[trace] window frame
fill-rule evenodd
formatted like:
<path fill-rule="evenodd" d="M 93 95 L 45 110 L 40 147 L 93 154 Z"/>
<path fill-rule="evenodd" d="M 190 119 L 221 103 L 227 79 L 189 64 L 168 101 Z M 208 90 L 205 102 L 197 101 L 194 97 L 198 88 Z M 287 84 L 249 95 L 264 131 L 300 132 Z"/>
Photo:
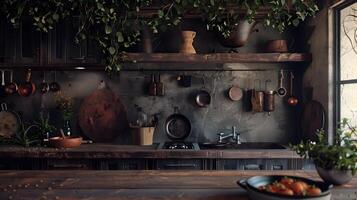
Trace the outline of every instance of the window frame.
<path fill-rule="evenodd" d="M 334 72 L 335 76 L 334 77 L 335 93 L 334 114 L 335 112 L 334 121 L 335 122 L 334 127 L 337 128 L 341 119 L 341 85 L 352 84 L 357 84 L 357 79 L 341 80 L 341 60 L 340 56 L 341 26 L 340 22 L 341 18 L 341 10 L 342 10 L 357 2 L 354 0 L 346 0 L 334 8 L 334 19 L 333 26 L 334 34 L 333 32 L 334 41 L 333 39 L 334 53 L 334 64 L 335 68 Z"/>

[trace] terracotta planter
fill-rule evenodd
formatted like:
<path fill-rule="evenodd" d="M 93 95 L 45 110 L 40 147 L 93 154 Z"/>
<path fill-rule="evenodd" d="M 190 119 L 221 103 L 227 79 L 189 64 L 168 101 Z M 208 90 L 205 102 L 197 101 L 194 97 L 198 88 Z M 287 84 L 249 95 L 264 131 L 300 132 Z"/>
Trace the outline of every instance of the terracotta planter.
<path fill-rule="evenodd" d="M 181 32 L 182 40 L 181 46 L 179 51 L 180 53 L 195 54 L 196 52 L 196 51 L 193 46 L 193 41 L 196 35 L 196 32 L 192 31 L 183 31 Z"/>
<path fill-rule="evenodd" d="M 316 166 L 316 169 L 320 177 L 327 183 L 329 183 L 335 185 L 342 185 L 347 183 L 351 180 L 353 176 L 351 172 L 351 170 L 346 170 L 330 169 L 326 169 Z"/>

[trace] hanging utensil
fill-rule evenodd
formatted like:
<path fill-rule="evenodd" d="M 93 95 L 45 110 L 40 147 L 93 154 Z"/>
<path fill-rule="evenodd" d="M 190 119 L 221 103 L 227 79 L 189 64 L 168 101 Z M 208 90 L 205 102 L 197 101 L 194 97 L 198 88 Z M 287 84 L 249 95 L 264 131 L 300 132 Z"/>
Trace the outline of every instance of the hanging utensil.
<path fill-rule="evenodd" d="M 6 103 L 1 103 L 0 118 L 0 136 L 7 138 L 11 138 L 18 130 L 20 128 L 21 120 L 19 116 L 16 112 L 8 110 L 7 105 Z"/>
<path fill-rule="evenodd" d="M 270 115 L 272 111 L 276 110 L 275 109 L 275 91 L 271 90 L 268 89 L 269 82 L 270 84 L 271 82 L 270 78 L 269 80 L 266 80 L 265 83 L 264 100 L 264 111 L 269 113 L 267 114 Z"/>
<path fill-rule="evenodd" d="M 237 86 L 232 86 L 228 91 L 228 97 L 233 101 L 237 101 L 241 100 L 243 96 L 243 92 L 241 88 Z"/>
<path fill-rule="evenodd" d="M 151 81 L 149 85 L 149 95 L 151 96 L 155 96 L 157 95 L 157 91 L 155 79 L 155 75 L 153 73 L 151 76 Z"/>
<path fill-rule="evenodd" d="M 56 82 L 56 70 L 54 73 L 54 81 L 51 83 L 50 83 L 49 87 L 51 92 L 58 92 L 61 88 L 58 82 Z"/>
<path fill-rule="evenodd" d="M 284 97 L 286 95 L 287 91 L 283 86 L 284 74 L 283 70 L 280 70 L 280 74 L 279 87 L 277 91 L 277 93 L 280 97 Z"/>
<path fill-rule="evenodd" d="M 255 79 L 254 82 L 254 87 L 251 98 L 252 110 L 254 112 L 262 112 L 264 111 L 263 107 L 264 101 L 264 93 L 265 92 L 261 91 L 261 81 L 259 79 Z M 259 87 L 256 87 L 256 83 L 259 83 Z"/>
<path fill-rule="evenodd" d="M 165 125 L 165 130 L 167 134 L 168 137 L 172 140 L 183 140 L 189 136 L 191 132 L 191 123 L 189 119 L 184 115 L 180 114 L 178 110 L 178 107 L 174 107 L 174 114 L 170 115 L 167 119 Z"/>
<path fill-rule="evenodd" d="M 31 81 L 31 69 L 28 69 L 25 80 L 25 82 L 21 84 L 20 85 L 18 89 L 19 96 L 20 95 L 24 97 L 28 97 L 29 96 L 35 92 L 36 88 L 35 84 Z"/>
<path fill-rule="evenodd" d="M 205 83 L 204 78 L 202 78 L 203 86 L 203 88 L 196 93 L 195 100 L 196 104 L 200 107 L 207 107 L 211 102 L 211 95 L 205 88 Z"/>
<path fill-rule="evenodd" d="M 294 106 L 296 106 L 298 102 L 298 100 L 293 94 L 293 81 L 294 77 L 293 72 L 290 72 L 290 96 L 287 101 L 289 105 Z"/>
<path fill-rule="evenodd" d="M 156 82 L 156 91 L 158 96 L 164 96 L 165 92 L 165 89 L 164 84 L 165 83 L 161 82 L 161 78 L 160 73 L 157 77 Z"/>
<path fill-rule="evenodd" d="M 7 85 L 6 83 L 5 91 L 7 95 L 11 95 L 16 93 L 18 90 L 18 86 L 13 80 L 13 72 L 11 69 L 10 74 L 10 81 Z"/>
<path fill-rule="evenodd" d="M 125 130 L 127 130 L 129 124 L 127 118 L 127 113 L 126 109 L 119 96 L 114 93 L 109 87 L 106 87 L 105 81 L 101 81 L 98 85 L 97 89 L 92 92 L 89 96 L 85 97 L 80 106 L 78 114 L 78 122 L 79 126 L 84 134 L 90 139 L 94 142 L 112 142 L 119 136 L 126 136 L 120 133 L 126 133 Z"/>
<path fill-rule="evenodd" d="M 45 75 L 46 77 L 46 72 L 43 72 L 43 80 L 41 84 L 40 85 L 40 90 L 42 94 L 43 94 L 47 93 L 50 89 L 50 87 L 48 83 L 47 84 L 46 79 Z"/>
<path fill-rule="evenodd" d="M 5 78 L 4 73 L 5 75 L 5 70 L 1 70 L 1 76 L 2 80 L 0 90 L 0 97 L 5 97 L 6 96 L 5 83 Z"/>

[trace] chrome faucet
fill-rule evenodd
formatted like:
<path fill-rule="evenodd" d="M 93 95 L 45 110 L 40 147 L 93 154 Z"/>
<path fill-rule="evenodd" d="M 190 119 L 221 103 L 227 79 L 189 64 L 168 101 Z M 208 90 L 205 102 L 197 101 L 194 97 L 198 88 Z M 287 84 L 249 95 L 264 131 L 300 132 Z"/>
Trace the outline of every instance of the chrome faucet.
<path fill-rule="evenodd" d="M 241 144 L 240 133 L 238 133 L 235 126 L 233 126 L 232 129 L 232 133 L 228 134 L 226 134 L 222 132 L 217 135 L 219 135 L 219 139 L 218 141 L 219 143 L 223 143 L 223 139 L 224 140 L 228 138 L 232 138 L 233 141 L 237 143 L 235 144 Z"/>

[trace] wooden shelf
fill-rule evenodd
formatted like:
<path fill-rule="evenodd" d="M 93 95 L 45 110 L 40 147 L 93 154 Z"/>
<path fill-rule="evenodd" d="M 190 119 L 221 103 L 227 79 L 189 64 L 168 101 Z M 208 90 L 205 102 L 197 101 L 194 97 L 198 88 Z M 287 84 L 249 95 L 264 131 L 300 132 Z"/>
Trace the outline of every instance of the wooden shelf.
<path fill-rule="evenodd" d="M 269 63 L 292 62 L 310 62 L 312 59 L 312 55 L 309 53 L 225 53 L 203 54 L 193 54 L 171 53 L 154 53 L 150 54 L 140 53 L 130 53 L 123 55 L 124 62 L 145 63 L 209 63 L 213 64 L 234 63 Z"/>
<path fill-rule="evenodd" d="M 124 62 L 122 71 L 241 71 L 241 69 L 230 66 L 221 65 L 227 63 L 298 63 L 311 62 L 313 56 L 309 53 L 225 53 L 203 54 L 193 54 L 171 53 L 154 53 L 150 54 L 144 53 L 128 53 L 121 56 Z M 102 64 L 84 63 L 72 64 L 46 64 L 42 65 L 30 64 L 0 64 L 0 69 L 8 69 L 21 70 L 30 68 L 34 70 L 76 70 L 80 67 L 84 67 L 84 70 L 93 70 L 104 71 L 105 66 Z M 244 71 L 263 70 L 267 70 L 266 66 L 252 69 L 243 69 Z M 168 63 L 173 65 L 168 66 L 158 65 L 158 63 Z M 142 63 L 146 65 L 134 65 L 137 63 Z"/>

